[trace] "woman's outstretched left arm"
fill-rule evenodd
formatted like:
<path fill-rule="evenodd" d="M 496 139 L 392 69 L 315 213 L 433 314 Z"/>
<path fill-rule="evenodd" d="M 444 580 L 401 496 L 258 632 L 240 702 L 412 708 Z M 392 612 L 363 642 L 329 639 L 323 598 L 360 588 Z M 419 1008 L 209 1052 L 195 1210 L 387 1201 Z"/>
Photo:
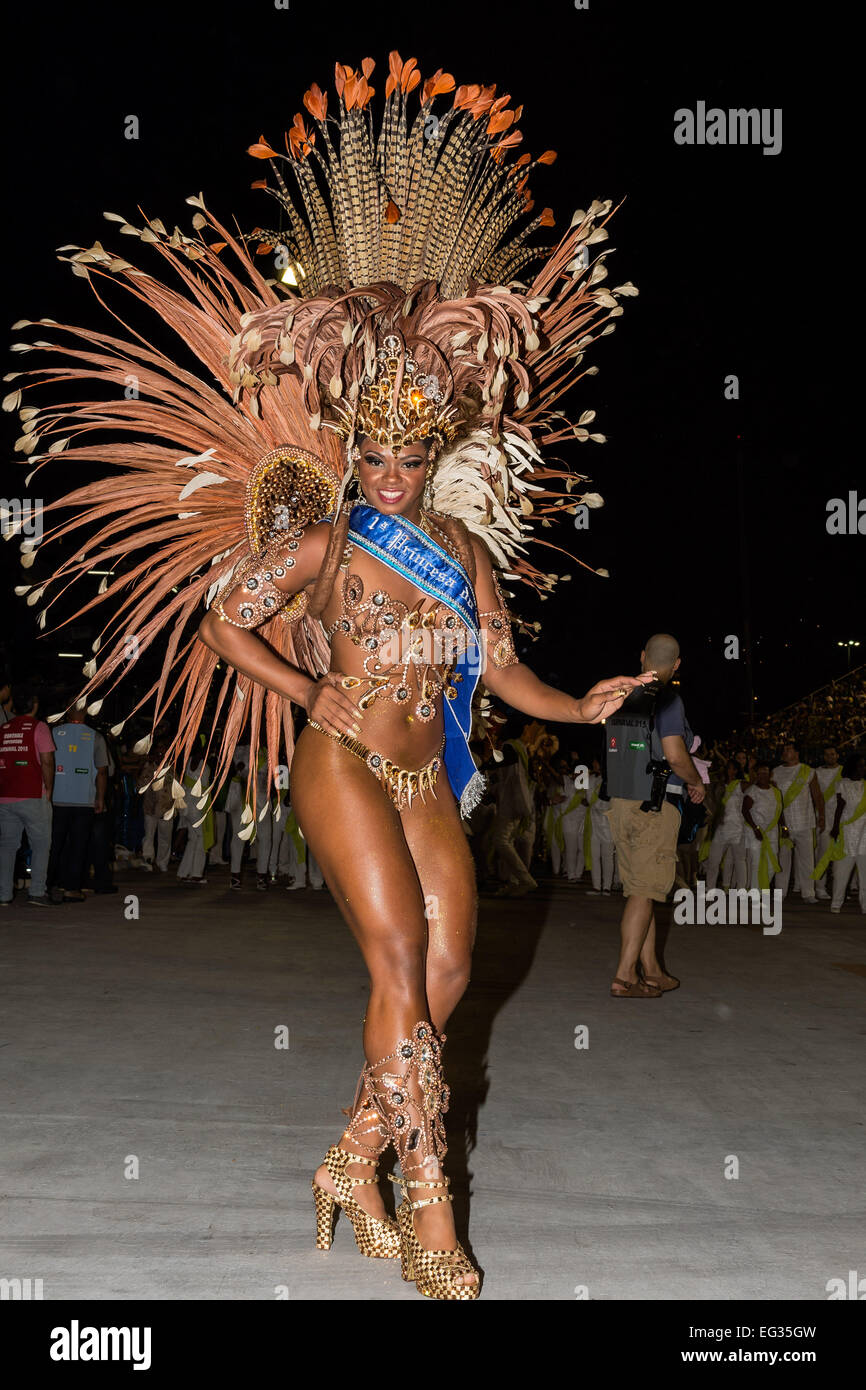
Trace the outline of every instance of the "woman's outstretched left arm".
<path fill-rule="evenodd" d="M 656 676 L 651 672 L 634 677 L 620 676 L 598 682 L 582 697 L 571 696 L 541 681 L 528 666 L 519 661 L 511 641 L 510 623 L 499 584 L 486 549 L 480 541 L 473 538 L 476 563 L 475 589 L 482 630 L 483 658 L 482 681 L 491 693 L 515 709 L 539 719 L 560 723 L 597 723 L 613 714 L 632 690 L 653 680 Z"/>

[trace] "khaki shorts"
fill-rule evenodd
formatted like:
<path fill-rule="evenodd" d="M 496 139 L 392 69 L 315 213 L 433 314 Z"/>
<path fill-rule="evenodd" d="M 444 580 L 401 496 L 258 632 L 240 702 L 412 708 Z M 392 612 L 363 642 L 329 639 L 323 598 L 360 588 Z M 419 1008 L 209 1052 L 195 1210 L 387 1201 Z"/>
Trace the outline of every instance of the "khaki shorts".
<path fill-rule="evenodd" d="M 668 802 L 664 802 L 660 812 L 641 812 L 639 800 L 613 798 L 608 816 L 617 853 L 618 868 L 625 896 L 648 898 L 658 902 L 664 902 L 674 883 L 677 859 L 677 843 L 681 820 L 681 813 Z"/>

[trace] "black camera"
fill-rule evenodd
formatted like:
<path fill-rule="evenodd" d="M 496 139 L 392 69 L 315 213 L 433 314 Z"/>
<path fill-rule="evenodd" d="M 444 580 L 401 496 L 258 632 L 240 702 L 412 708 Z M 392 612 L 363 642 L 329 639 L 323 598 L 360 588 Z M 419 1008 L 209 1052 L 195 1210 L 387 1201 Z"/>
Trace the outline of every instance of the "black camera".
<path fill-rule="evenodd" d="M 665 759 L 659 760 L 651 759 L 647 765 L 646 771 L 652 775 L 652 782 L 650 798 L 642 802 L 640 807 L 641 811 L 659 813 L 665 800 L 667 783 L 673 770 Z"/>

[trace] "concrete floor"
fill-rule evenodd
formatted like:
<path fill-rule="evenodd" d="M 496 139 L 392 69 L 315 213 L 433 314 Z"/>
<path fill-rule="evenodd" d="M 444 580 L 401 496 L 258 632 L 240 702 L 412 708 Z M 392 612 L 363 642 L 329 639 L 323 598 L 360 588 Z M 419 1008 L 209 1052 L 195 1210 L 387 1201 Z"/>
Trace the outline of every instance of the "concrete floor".
<path fill-rule="evenodd" d="M 666 957 L 684 987 L 656 1002 L 609 999 L 621 901 L 550 883 L 523 901 L 483 898 L 474 979 L 447 1032 L 446 1071 L 453 1093 L 449 1156 L 460 1236 L 484 1272 L 483 1298 L 497 1300 L 824 1299 L 827 1280 L 865 1270 L 863 1039 L 866 1030 L 866 921 L 850 902 L 840 917 L 792 901 L 776 938 L 749 927 L 673 926 Z M 310 1176 L 340 1127 L 359 1069 L 366 972 L 327 892 L 228 893 L 225 868 L 197 891 L 127 870 L 119 894 L 49 911 L 17 905 L 0 913 L 2 1129 L 0 1276 L 44 1279 L 44 1298 L 272 1299 L 280 1287 L 291 1300 L 419 1300 L 395 1263 L 361 1259 L 343 1217 L 331 1253 L 315 1252 Z M 125 920 L 123 894 L 140 894 L 140 920 Z M 275 1029 L 289 1028 L 289 1050 L 274 1048 Z M 589 1048 L 575 1049 L 575 1028 L 588 1026 Z M 739 1178 L 724 1177 L 729 1155 L 739 1159 Z M 123 1176 L 130 1155 L 138 1158 L 138 1179 Z"/>

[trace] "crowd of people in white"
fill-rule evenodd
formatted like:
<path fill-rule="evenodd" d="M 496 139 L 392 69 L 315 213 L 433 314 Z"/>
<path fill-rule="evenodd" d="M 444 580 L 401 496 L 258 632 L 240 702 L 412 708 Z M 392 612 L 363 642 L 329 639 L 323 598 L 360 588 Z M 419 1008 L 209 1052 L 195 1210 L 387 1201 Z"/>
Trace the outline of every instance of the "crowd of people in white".
<path fill-rule="evenodd" d="M 854 752 L 842 764 L 835 746 L 825 747 L 821 766 L 814 767 L 802 761 L 797 746 L 786 743 L 777 766 L 743 752 L 728 761 L 724 775 L 710 780 L 702 823 L 680 848 L 677 886 L 693 887 L 697 877 L 704 876 L 708 887 L 779 889 L 785 897 L 797 892 L 804 903 L 829 902 L 831 912 L 840 913 L 853 880 L 862 913 L 866 906 L 866 757 Z M 590 874 L 593 893 L 607 894 L 620 886 L 600 764 L 569 766 L 561 758 L 544 778 L 520 739 L 508 741 L 495 780 L 495 799 L 477 809 L 471 824 L 480 871 L 498 876 L 502 895 L 521 895 L 537 885 L 530 873 L 531 857 L 548 858 L 553 875 L 577 886 Z"/>
<path fill-rule="evenodd" d="M 236 748 L 232 778 L 218 791 L 211 809 L 204 817 L 199 804 L 210 787 L 212 772 L 202 756 L 191 762 L 180 785 L 170 771 L 160 774 L 166 746 L 156 743 L 137 780 L 142 799 L 145 833 L 138 861 L 147 869 L 168 873 L 178 830 L 184 832 L 185 843 L 176 874 L 186 886 L 205 885 L 208 867 L 230 867 L 230 888 L 240 889 L 246 846 L 256 867 L 256 887 L 261 891 L 285 879 L 287 888 L 324 888 L 323 876 L 300 831 L 290 803 L 288 769 L 283 769 L 284 788 L 269 788 L 266 751 L 258 752 L 255 774 L 256 790 L 256 813 L 251 822 L 245 810 L 251 748 L 245 744 Z"/>

